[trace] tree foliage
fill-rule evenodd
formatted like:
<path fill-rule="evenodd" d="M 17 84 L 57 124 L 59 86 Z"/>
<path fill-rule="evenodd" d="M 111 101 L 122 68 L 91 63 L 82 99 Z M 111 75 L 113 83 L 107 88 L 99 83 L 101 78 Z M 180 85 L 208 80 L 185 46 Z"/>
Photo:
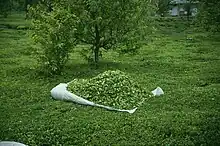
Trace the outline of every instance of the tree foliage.
<path fill-rule="evenodd" d="M 189 20 L 189 16 L 190 18 L 192 11 L 191 13 L 191 8 L 192 2 L 191 1 L 187 1 L 184 5 L 184 10 L 188 13 L 186 14 L 187 16 L 188 21 Z"/>
<path fill-rule="evenodd" d="M 0 0 L 0 15 L 5 16 L 3 17 L 7 17 L 8 13 L 11 11 L 12 7 L 12 5 L 11 0 Z"/>
<path fill-rule="evenodd" d="M 156 2 L 157 10 L 157 14 L 160 14 L 158 15 L 163 16 L 168 12 L 170 3 L 171 3 L 171 0 L 157 0 Z"/>
<path fill-rule="evenodd" d="M 121 48 L 135 49 L 139 47 L 140 41 L 144 39 L 146 35 L 150 28 L 150 24 L 149 13 L 151 8 L 148 3 L 148 0 L 102 0 L 72 0 L 71 10 L 72 10 L 79 20 L 79 22 L 77 26 L 76 37 L 79 43 L 84 43 L 90 45 L 89 52 L 93 53 L 92 60 L 97 64 L 99 60 L 100 48 L 107 50 L 114 48 Z"/>
<path fill-rule="evenodd" d="M 33 29 L 34 33 L 33 37 L 36 42 L 40 43 L 43 49 L 41 52 L 43 63 L 47 65 L 49 69 L 60 72 L 68 57 L 69 50 L 75 43 L 80 44 L 86 44 L 87 48 L 86 49 L 88 59 L 97 65 L 99 61 L 100 50 L 103 49 L 107 50 L 112 49 L 119 49 L 125 52 L 125 50 L 136 50 L 145 42 L 149 32 L 151 32 L 151 21 L 150 17 L 152 6 L 148 3 L 149 0 L 81 0 L 57 0 L 52 2 L 49 0 L 43 0 L 43 3 L 31 8 L 31 14 L 33 18 Z M 48 2 L 50 2 L 50 7 L 47 6 Z"/>
<path fill-rule="evenodd" d="M 199 24 L 203 26 L 206 30 L 214 32 L 219 32 L 220 30 L 220 1 L 218 0 L 200 0 L 201 7 L 200 7 L 198 16 L 198 20 Z"/>
<path fill-rule="evenodd" d="M 32 33 L 33 31 L 32 37 L 35 42 L 41 46 L 39 50 L 37 50 L 37 53 L 39 61 L 44 70 L 46 70 L 48 74 L 49 73 L 53 74 L 55 73 L 60 74 L 65 64 L 68 60 L 69 53 L 71 48 L 73 48 L 73 47 L 75 43 L 75 37 L 73 36 L 75 29 L 74 25 L 75 26 L 77 22 L 76 16 L 62 6 L 62 3 L 54 3 L 53 6 L 53 11 L 48 11 L 48 7 L 44 4 L 41 3 L 34 7 L 31 7 L 29 11 L 32 18 Z"/>
<path fill-rule="evenodd" d="M 8 14 L 12 11 L 26 11 L 27 13 L 27 9 L 28 5 L 31 5 L 36 3 L 41 0 L 0 0 L 0 15 L 4 15 L 2 16 L 7 17 Z"/>

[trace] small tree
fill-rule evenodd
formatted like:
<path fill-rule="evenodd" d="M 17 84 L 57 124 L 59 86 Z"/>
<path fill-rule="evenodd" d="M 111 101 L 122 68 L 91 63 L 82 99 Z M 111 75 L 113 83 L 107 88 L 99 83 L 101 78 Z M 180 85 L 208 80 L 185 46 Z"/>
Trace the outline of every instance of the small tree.
<path fill-rule="evenodd" d="M 38 49 L 37 51 L 38 59 L 42 66 L 47 72 L 52 74 L 56 73 L 57 74 L 61 73 L 62 70 L 66 62 L 67 62 L 70 50 L 74 45 L 75 43 L 75 38 L 73 35 L 75 30 L 76 20 L 76 16 L 73 14 L 67 9 L 65 9 L 61 2 L 57 3 L 53 3 L 53 11 L 48 11 L 48 7 L 45 5 L 41 3 L 29 9 L 29 14 L 31 15 L 32 21 L 32 37 L 35 42 L 40 45 L 39 51 Z"/>
<path fill-rule="evenodd" d="M 97 65 L 99 61 L 100 49 L 102 48 L 106 50 L 120 48 L 123 50 L 135 50 L 145 43 L 149 33 L 151 30 L 151 20 L 150 18 L 152 6 L 148 2 L 151 0 L 74 0 L 54 0 L 48 10 L 47 2 L 51 0 L 43 0 L 43 2 L 30 10 L 33 20 L 33 39 L 41 45 L 40 54 L 40 60 L 46 68 L 53 72 L 60 73 L 68 58 L 68 53 L 75 43 L 81 44 L 83 43 L 91 46 L 87 48 L 88 52 L 91 52 L 92 57 L 88 59 Z"/>
<path fill-rule="evenodd" d="M 199 10 L 198 17 L 197 16 L 199 24 L 204 28 L 209 31 L 218 32 L 220 31 L 220 1 L 218 0 L 200 0 L 200 4 L 201 6 Z"/>
<path fill-rule="evenodd" d="M 169 10 L 169 6 L 171 2 L 171 0 L 157 0 L 156 2 L 157 10 L 157 14 L 158 14 L 163 17 L 168 11 Z"/>
<path fill-rule="evenodd" d="M 192 14 L 192 4 L 196 2 L 195 0 L 187 0 L 185 4 L 184 5 L 184 9 L 187 13 L 186 15 L 187 17 L 188 22 L 189 20 L 189 19 Z"/>
<path fill-rule="evenodd" d="M 151 23 L 150 14 L 152 7 L 149 2 L 151 0 L 89 0 L 69 0 L 68 5 L 71 5 L 71 11 L 75 14 L 79 21 L 75 35 L 78 43 L 84 43 L 90 45 L 89 49 L 92 54 L 92 59 L 97 66 L 99 60 L 100 48 L 107 50 L 114 48 L 127 48 L 131 50 L 140 47 L 142 41 L 146 42 L 147 33 L 150 32 L 151 27 Z"/>
<path fill-rule="evenodd" d="M 184 10 L 187 12 L 186 17 L 187 15 L 187 19 L 189 22 L 189 18 L 191 14 L 191 4 L 188 0 L 184 5 Z"/>

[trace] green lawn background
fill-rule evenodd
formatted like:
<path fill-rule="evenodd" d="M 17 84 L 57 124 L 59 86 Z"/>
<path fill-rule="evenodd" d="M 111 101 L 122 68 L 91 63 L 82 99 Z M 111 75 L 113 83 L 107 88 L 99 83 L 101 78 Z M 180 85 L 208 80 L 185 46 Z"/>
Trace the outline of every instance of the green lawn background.
<path fill-rule="evenodd" d="M 11 140 L 21 142 L 31 146 L 62 145 L 176 145 L 220 145 L 220 66 L 220 35 L 202 32 L 182 21 L 160 22 L 157 31 L 150 38 L 149 43 L 133 55 L 129 54 L 121 55 L 116 52 L 110 51 L 104 53 L 99 69 L 95 70 L 89 67 L 76 51 L 73 52 L 63 74 L 51 77 L 47 77 L 39 73 L 36 68 L 37 64 L 34 54 L 34 48 L 36 47 L 28 36 L 28 30 L 18 28 L 24 28 L 30 23 L 25 21 L 23 15 L 19 14 L 10 16 L 6 19 L 0 18 L 0 96 L 0 140 Z M 50 91 L 53 87 L 62 82 L 68 82 L 76 78 L 88 78 L 103 72 L 109 69 L 113 70 L 118 69 L 129 74 L 143 86 L 146 90 L 150 91 L 159 86 L 164 90 L 165 95 L 160 97 L 151 97 L 133 114 L 113 112 L 98 108 L 78 105 L 71 103 L 52 100 L 50 97 Z"/>

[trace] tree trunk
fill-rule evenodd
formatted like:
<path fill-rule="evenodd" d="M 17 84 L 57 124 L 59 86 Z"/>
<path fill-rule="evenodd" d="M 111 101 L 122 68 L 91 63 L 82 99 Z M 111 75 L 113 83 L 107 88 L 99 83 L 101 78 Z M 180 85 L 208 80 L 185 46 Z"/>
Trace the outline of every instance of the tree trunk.
<path fill-rule="evenodd" d="M 94 53 L 94 60 L 96 67 L 98 66 L 99 58 L 99 48 L 95 48 Z"/>
<path fill-rule="evenodd" d="M 96 68 L 98 67 L 99 57 L 100 42 L 100 36 L 99 32 L 98 25 L 95 25 L 95 38 L 94 53 L 94 60 Z"/>
<path fill-rule="evenodd" d="M 25 12 L 25 19 L 28 19 L 28 8 L 29 0 L 25 0 L 24 6 Z"/>

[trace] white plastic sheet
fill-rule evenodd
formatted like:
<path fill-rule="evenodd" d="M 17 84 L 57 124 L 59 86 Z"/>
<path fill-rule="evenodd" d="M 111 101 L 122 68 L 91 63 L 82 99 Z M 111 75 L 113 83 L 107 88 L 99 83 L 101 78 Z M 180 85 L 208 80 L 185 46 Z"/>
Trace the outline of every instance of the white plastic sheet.
<path fill-rule="evenodd" d="M 87 100 L 72 93 L 67 90 L 67 88 L 68 84 L 64 83 L 61 83 L 55 87 L 51 90 L 51 95 L 54 99 L 59 100 L 72 101 L 72 102 L 84 105 L 94 106 L 107 109 L 108 110 L 123 112 L 127 112 L 132 114 L 133 113 L 135 112 L 137 108 L 136 108 L 129 110 L 122 109 L 118 109 L 111 107 L 103 105 L 97 104 L 93 102 Z"/>
<path fill-rule="evenodd" d="M 25 145 L 24 144 L 12 141 L 0 141 L 0 146 L 27 146 Z"/>
<path fill-rule="evenodd" d="M 152 91 L 151 91 L 154 96 L 159 96 L 164 94 L 164 91 L 159 87 L 157 87 L 157 88 Z"/>

